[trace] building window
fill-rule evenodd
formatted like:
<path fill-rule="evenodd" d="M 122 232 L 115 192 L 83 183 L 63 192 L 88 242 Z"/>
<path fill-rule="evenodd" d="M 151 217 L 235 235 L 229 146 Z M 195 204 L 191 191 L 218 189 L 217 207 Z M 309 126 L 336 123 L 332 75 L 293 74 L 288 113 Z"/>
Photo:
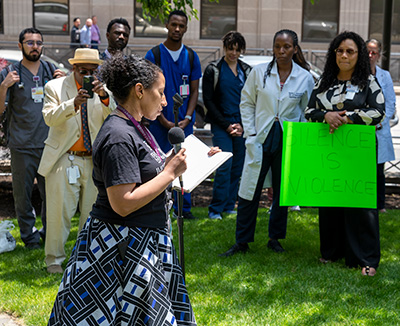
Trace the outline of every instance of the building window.
<path fill-rule="evenodd" d="M 339 0 L 319 1 L 314 1 L 313 5 L 310 0 L 303 0 L 303 15 L 302 38 L 303 41 L 320 42 L 330 42 L 338 33 L 339 7 Z"/>
<path fill-rule="evenodd" d="M 134 35 L 136 37 L 161 37 L 165 38 L 168 31 L 165 26 L 165 22 L 162 22 L 158 17 L 156 18 L 151 17 L 150 20 L 144 18 L 142 11 L 142 4 L 136 1 L 135 2 L 135 12 Z"/>
<path fill-rule="evenodd" d="M 204 39 L 220 39 L 229 31 L 237 29 L 237 0 L 219 0 L 219 3 L 213 2 L 212 3 L 208 0 L 201 0 L 201 28 L 200 37 Z"/>
<path fill-rule="evenodd" d="M 384 1 L 380 0 L 370 0 L 370 10 L 369 33 L 369 38 L 374 38 L 382 41 L 383 37 L 383 19 Z M 400 44 L 400 0 L 394 0 L 393 3 L 392 18 L 392 22 L 391 41 L 396 44 Z"/>
<path fill-rule="evenodd" d="M 52 0 L 52 2 L 49 2 L 41 0 L 33 0 L 33 9 L 34 27 L 40 30 L 44 34 L 69 34 L 69 4 L 68 0 Z"/>

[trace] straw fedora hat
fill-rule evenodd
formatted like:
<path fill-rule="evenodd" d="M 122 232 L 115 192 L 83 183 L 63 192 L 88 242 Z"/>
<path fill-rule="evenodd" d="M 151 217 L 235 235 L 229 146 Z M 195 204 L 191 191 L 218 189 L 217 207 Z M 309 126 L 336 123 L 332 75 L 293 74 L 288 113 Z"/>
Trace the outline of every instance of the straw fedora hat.
<path fill-rule="evenodd" d="M 83 63 L 96 64 L 101 65 L 104 61 L 99 59 L 99 54 L 98 50 L 94 49 L 80 48 L 76 49 L 76 50 L 73 58 L 68 59 L 68 61 L 71 65 L 76 64 Z"/>

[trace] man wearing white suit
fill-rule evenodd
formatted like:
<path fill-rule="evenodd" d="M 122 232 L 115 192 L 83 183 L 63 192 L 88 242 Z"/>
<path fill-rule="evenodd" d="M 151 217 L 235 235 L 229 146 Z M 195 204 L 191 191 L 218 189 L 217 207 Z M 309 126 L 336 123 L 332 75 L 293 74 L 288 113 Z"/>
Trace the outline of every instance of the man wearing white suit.
<path fill-rule="evenodd" d="M 73 73 L 69 76 L 46 83 L 43 116 L 46 124 L 50 127 L 38 172 L 45 177 L 48 221 L 46 235 L 45 250 L 47 269 L 48 273 L 63 273 L 61 264 L 66 258 L 64 247 L 70 232 L 71 220 L 76 211 L 78 204 L 80 212 L 79 231 L 83 226 L 97 197 L 97 191 L 92 179 L 92 151 L 91 147 L 104 120 L 117 105 L 100 81 L 95 77 L 93 83 L 93 97 L 90 98 L 88 91 L 82 88 L 84 76 L 93 74 L 102 62 L 96 49 L 81 49 L 75 50 L 75 56 L 68 61 L 73 65 Z"/>

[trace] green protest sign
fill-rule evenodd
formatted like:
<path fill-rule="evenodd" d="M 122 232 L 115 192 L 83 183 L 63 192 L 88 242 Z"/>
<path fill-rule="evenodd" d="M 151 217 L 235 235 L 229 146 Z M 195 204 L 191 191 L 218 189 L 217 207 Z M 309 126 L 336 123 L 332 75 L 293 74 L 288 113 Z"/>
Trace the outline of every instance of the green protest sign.
<path fill-rule="evenodd" d="M 377 203 L 376 184 L 376 150 L 375 127 L 350 124 L 339 127 L 333 134 L 329 134 L 329 125 L 318 123 L 284 122 L 281 188 L 280 205 L 286 206 L 345 207 L 376 208 Z"/>

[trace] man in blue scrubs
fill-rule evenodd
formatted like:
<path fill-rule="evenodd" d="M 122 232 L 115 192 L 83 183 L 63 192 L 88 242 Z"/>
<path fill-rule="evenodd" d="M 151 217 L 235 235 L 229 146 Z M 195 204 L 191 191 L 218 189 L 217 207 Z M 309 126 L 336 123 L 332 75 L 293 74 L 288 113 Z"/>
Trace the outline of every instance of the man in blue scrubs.
<path fill-rule="evenodd" d="M 166 40 L 158 46 L 148 51 L 145 58 L 158 65 L 162 68 L 166 81 L 165 90 L 165 94 L 168 104 L 156 121 L 150 123 L 150 129 L 163 151 L 167 152 L 172 148 L 168 141 L 168 130 L 174 127 L 173 100 L 173 96 L 177 93 L 183 97 L 184 101 L 179 110 L 179 127 L 183 129 L 186 136 L 192 134 L 195 117 L 195 109 L 198 97 L 198 92 L 199 80 L 201 77 L 201 65 L 197 54 L 191 49 L 183 45 L 182 39 L 187 30 L 188 18 L 184 12 L 177 10 L 170 12 L 166 26 L 168 30 L 168 35 Z M 183 217 L 187 219 L 191 219 L 195 218 L 191 213 L 191 198 L 190 194 L 184 194 Z M 177 209 L 176 205 L 174 205 L 176 215 Z"/>

